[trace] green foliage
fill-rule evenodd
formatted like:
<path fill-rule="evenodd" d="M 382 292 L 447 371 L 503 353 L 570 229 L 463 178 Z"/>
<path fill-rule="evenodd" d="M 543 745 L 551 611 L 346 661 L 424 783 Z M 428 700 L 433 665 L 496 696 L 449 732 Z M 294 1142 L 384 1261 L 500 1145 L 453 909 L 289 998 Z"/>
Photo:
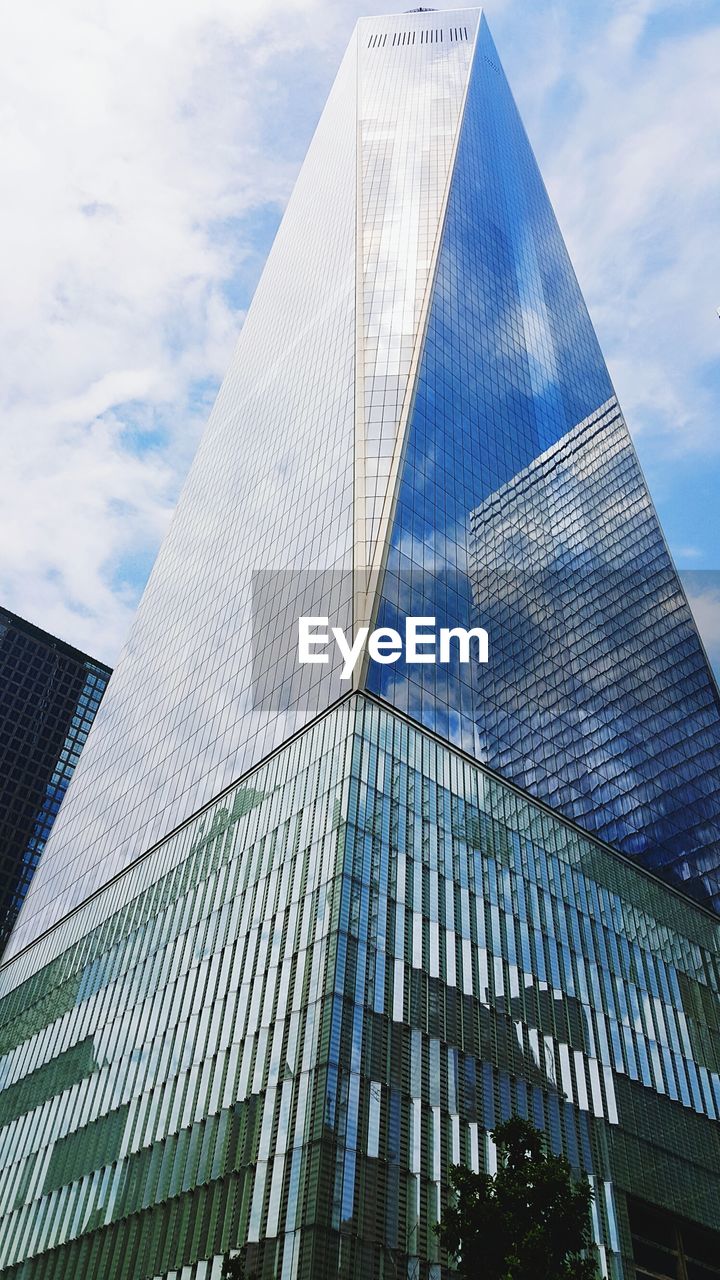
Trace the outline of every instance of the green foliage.
<path fill-rule="evenodd" d="M 221 1280 L 252 1280 L 252 1278 L 247 1276 L 242 1255 L 239 1253 L 232 1257 L 229 1253 L 225 1255 L 221 1272 Z"/>
<path fill-rule="evenodd" d="M 595 1258 L 581 1255 L 591 1249 L 590 1209 L 593 1192 L 587 1180 L 574 1181 L 567 1159 L 547 1153 L 543 1134 L 518 1116 L 496 1127 L 492 1135 L 499 1155 L 496 1175 L 476 1174 L 458 1165 L 451 1170 L 452 1199 L 435 1231 L 467 1280 L 597 1280 Z"/>

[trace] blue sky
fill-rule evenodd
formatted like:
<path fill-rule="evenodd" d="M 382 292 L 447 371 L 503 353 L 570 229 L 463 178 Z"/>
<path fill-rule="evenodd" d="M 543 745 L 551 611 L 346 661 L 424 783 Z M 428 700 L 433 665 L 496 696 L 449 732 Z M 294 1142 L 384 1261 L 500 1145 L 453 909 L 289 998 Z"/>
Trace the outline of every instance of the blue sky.
<path fill-rule="evenodd" d="M 393 6 L 344 0 L 160 0 L 99 7 L 93 0 L 41 1 L 41 10 L 16 5 L 5 16 L 1 50 L 4 125 L 0 145 L 10 193 L 4 210 L 1 391 L 5 473 L 0 517 L 0 602 L 110 663 L 117 657 L 300 163 L 356 17 Z M 493 0 L 485 11 L 539 161 L 677 563 L 695 571 L 689 585 L 708 647 L 720 656 L 719 508 L 720 180 L 720 14 L 716 3 L 651 0 Z"/>

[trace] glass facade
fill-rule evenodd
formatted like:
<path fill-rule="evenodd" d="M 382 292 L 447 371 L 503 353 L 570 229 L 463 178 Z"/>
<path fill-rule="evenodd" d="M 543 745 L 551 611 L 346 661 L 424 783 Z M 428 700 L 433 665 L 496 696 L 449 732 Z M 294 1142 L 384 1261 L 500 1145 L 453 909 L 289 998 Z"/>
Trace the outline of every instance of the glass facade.
<path fill-rule="evenodd" d="M 680 1275 L 688 1280 L 716 1280 L 720 1275 L 720 1235 L 714 1231 L 707 1231 L 666 1212 L 662 1212 L 638 1201 L 631 1201 L 629 1205 L 633 1252 L 636 1263 L 636 1280 L 675 1280 Z"/>
<path fill-rule="evenodd" d="M 241 333 L 240 340 L 71 789 L 10 943 L 13 950 L 26 944 L 213 797 L 303 723 L 302 700 L 307 684 L 320 675 L 327 685 L 326 703 L 339 693 L 336 680 L 316 666 L 284 673 L 281 706 L 255 707 L 251 694 L 252 570 L 326 569 L 352 562 L 356 269 L 356 62 L 354 45 L 346 55 L 294 190 Z M 281 621 L 275 616 L 267 621 L 268 642 Z"/>
<path fill-rule="evenodd" d="M 14 950 L 24 946 L 260 759 L 344 693 L 335 668 L 297 667 L 295 631 L 286 631 L 286 617 L 306 610 L 307 573 L 342 569 L 345 594 L 333 607 L 343 619 L 353 607 L 353 569 L 357 570 L 361 598 L 365 572 L 378 556 L 397 465 L 394 456 L 407 403 L 412 363 L 436 247 L 479 16 L 470 9 L 452 21 L 418 13 L 361 22 L 343 61 L 242 329 L 237 348 L 72 789 L 11 943 Z M 263 643 L 277 655 L 265 698 L 254 688 L 251 658 L 253 575 L 283 575 L 282 607 L 263 615 Z M 299 572 L 295 596 L 287 573 Z"/>
<path fill-rule="evenodd" d="M 439 625 L 487 626 L 491 649 L 489 666 L 369 666 L 367 687 L 706 903 L 720 908 L 720 695 L 670 557 L 549 201 L 484 19 L 480 25 L 397 485 L 395 507 L 376 615 L 378 625 L 398 628 L 406 615 L 437 617 Z"/>
<path fill-rule="evenodd" d="M 661 872 L 689 893 L 719 908 L 718 851 L 720 844 L 720 740 L 717 690 L 660 530 L 622 417 L 613 399 L 498 490 L 471 515 L 471 574 L 477 606 L 496 639 L 495 659 L 477 680 L 476 719 L 479 749 L 490 764 L 638 861 Z"/>
<path fill-rule="evenodd" d="M 594 1231 L 608 1280 L 634 1273 L 625 1191 L 712 1229 L 720 1200 L 720 1066 L 717 1041 L 718 924 L 710 915 L 409 722 L 359 694 L 315 724 L 39 942 L 41 967 L 22 956 L 12 963 L 14 987 L 0 1003 L 0 1205 L 0 1266 L 8 1278 L 218 1277 L 222 1253 L 248 1242 L 248 1264 L 264 1277 L 440 1276 L 440 1259 L 431 1227 L 442 1207 L 449 1163 L 494 1168 L 488 1129 L 513 1110 L 529 1116 L 595 1188 Z"/>
<path fill-rule="evenodd" d="M 612 418 L 612 439 L 624 432 L 625 470 L 609 498 L 604 485 L 569 486 L 560 529 L 545 528 L 541 547 L 519 537 L 501 555 L 496 540 L 482 561 L 478 521 L 494 495 L 502 499 L 507 527 L 527 515 L 529 467 L 556 446 L 567 459 L 584 422 L 614 402 L 612 386 L 541 178 L 487 29 L 477 10 L 403 14 L 361 21 L 345 57 L 246 319 L 236 352 L 101 711 L 10 945 L 20 950 L 345 692 L 338 664 L 298 666 L 296 632 L 287 619 L 329 611 L 307 597 L 308 574 L 337 573 L 332 612 L 340 625 L 395 625 L 405 614 L 435 616 L 442 625 L 472 625 L 480 608 L 478 579 L 521 564 L 527 586 L 552 564 L 562 578 L 559 595 L 582 594 L 585 631 L 603 611 L 586 578 L 629 569 L 633 575 L 635 676 L 620 675 L 598 636 L 594 697 L 608 704 L 630 700 L 642 723 L 577 714 L 578 687 L 535 689 L 524 713 L 503 681 L 509 655 L 505 635 L 494 636 L 491 673 L 459 668 L 366 665 L 356 682 L 545 799 L 703 901 L 717 904 L 720 887 L 720 699 L 623 425 Z M 260 684 L 252 679 L 252 639 L 272 656 Z M 660 634 L 656 574 L 661 574 L 664 609 L 679 622 Z M 262 623 L 253 627 L 253 583 L 263 574 Z M 529 609 L 547 613 L 547 580 Z M 560 732 L 574 736 L 572 777 Z M 650 715 L 660 685 L 669 690 L 661 714 Z M 570 632 L 559 665 L 578 660 Z M 632 500 L 638 506 L 624 528 L 617 511 Z M 594 442 L 599 458 L 612 444 L 598 428 Z M 577 775 L 599 779 L 577 797 Z M 491 592 L 481 606 L 503 613 Z M 283 582 L 273 605 L 272 574 Z"/>
<path fill-rule="evenodd" d="M 0 610 L 0 956 L 19 912 L 111 674 L 110 669 L 8 611 Z"/>
<path fill-rule="evenodd" d="M 358 367 L 355 457 L 356 511 L 355 567 L 360 571 L 374 566 L 387 525 L 388 508 L 397 474 L 398 445 L 412 384 L 411 373 L 430 280 L 478 22 L 478 12 L 467 11 L 456 26 L 434 16 L 384 18 L 375 25 L 369 19 L 359 30 L 357 52 L 359 69 L 358 132 L 362 173 L 359 193 L 358 253 L 362 256 L 362 367 Z"/>

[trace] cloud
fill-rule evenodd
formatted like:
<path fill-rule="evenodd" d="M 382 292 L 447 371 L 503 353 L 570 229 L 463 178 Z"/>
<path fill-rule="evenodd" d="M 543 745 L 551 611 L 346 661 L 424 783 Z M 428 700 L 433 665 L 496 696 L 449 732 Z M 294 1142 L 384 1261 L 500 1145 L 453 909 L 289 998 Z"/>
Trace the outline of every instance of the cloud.
<path fill-rule="evenodd" d="M 356 16 L 388 8 L 384 0 L 242 0 L 129 0 L 111 7 L 75 0 L 60 6 L 43 1 L 7 9 L 1 50 L 0 161 L 4 177 L 0 401 L 2 413 L 4 483 L 0 517 L 0 602 L 108 661 L 115 660 L 241 323 L 243 310 Z M 714 257 L 720 184 L 719 82 L 720 23 L 663 26 L 674 6 L 651 0 L 527 5 L 526 0 L 495 0 L 488 17 L 534 143 L 624 404 L 642 448 L 660 454 L 717 449 L 711 429 L 717 396 L 706 368 L 717 356 L 719 286 L 708 265 Z"/>
<path fill-rule="evenodd" d="M 716 74 L 720 52 L 720 20 L 678 26 L 675 6 L 651 0 L 635 2 L 596 7 L 605 18 L 578 34 L 569 19 L 543 33 L 542 23 L 536 24 L 540 47 L 532 57 L 544 61 L 540 92 L 526 88 L 523 75 L 513 77 L 521 105 L 526 94 L 533 104 L 530 132 L 621 400 L 645 456 L 670 456 L 691 450 L 717 452 L 717 391 L 708 384 L 707 371 L 718 355 L 717 227 L 720 214 L 720 82 Z"/>
<path fill-rule="evenodd" d="M 263 146 L 269 123 L 285 103 L 286 85 L 272 71 L 310 46 L 313 3 L 168 3 L 98 6 L 76 0 L 67 5 L 41 4 L 41 14 L 18 5 L 4 16 L 0 156 L 4 180 L 0 402 L 2 413 L 4 481 L 0 518 L 0 600 L 93 653 L 112 662 L 128 628 L 142 581 L 165 527 L 243 318 L 233 286 L 249 262 L 255 272 L 252 213 L 284 203 L 313 124 L 314 102 L 301 103 L 271 146 Z M 329 53 L 321 40 L 312 54 L 315 73 Z M 307 69 L 298 63 L 293 73 L 301 96 Z"/>

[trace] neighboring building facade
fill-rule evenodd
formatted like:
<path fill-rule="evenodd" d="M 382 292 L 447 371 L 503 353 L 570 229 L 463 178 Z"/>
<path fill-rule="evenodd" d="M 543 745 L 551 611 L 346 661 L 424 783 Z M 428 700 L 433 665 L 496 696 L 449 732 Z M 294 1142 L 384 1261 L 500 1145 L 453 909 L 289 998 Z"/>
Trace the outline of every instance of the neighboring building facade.
<path fill-rule="evenodd" d="M 494 661 L 477 676 L 476 726 L 483 759 L 502 774 L 701 901 L 720 911 L 720 741 L 717 687 L 665 543 L 628 432 L 614 397 L 491 494 L 471 515 L 470 574 L 476 606 L 495 639 Z"/>
<path fill-rule="evenodd" d="M 18 914 L 110 677 L 110 669 L 60 640 L 6 610 L 0 608 L 0 956 Z"/>
<path fill-rule="evenodd" d="M 439 1280 L 445 1268 L 434 1233 L 453 1161 L 493 1169 L 492 1127 L 514 1111 L 529 1116 L 594 1184 L 593 1230 L 607 1280 L 651 1275 L 709 1280 L 720 1275 L 720 1112 L 718 854 L 715 764 L 720 736 L 717 690 L 667 552 L 545 191 L 479 10 L 407 13 L 359 22 L 280 228 L 223 387 L 93 733 L 0 970 L 0 1268 L 21 1280 L 218 1280 L 224 1252 L 244 1247 L 250 1274 L 292 1280 L 358 1276 Z M 297 664 L 298 615 L 392 627 L 409 614 L 467 626 L 485 614 L 509 622 L 497 668 L 365 663 L 344 683 L 337 654 L 325 665 Z M 607 644 L 601 621 L 618 622 L 629 565 L 634 593 L 621 643 Z M 542 629 L 549 659 L 546 685 L 530 623 Z M 516 603 L 518 564 L 534 591 Z M 512 662 L 528 696 L 513 703 Z"/>

